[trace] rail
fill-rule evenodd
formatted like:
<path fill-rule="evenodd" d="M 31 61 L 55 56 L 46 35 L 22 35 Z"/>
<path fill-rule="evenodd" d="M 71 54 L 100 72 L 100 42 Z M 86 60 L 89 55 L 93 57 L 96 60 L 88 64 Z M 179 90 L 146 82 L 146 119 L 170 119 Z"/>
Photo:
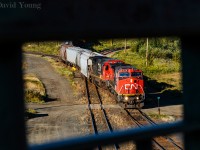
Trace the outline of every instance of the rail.
<path fill-rule="evenodd" d="M 141 110 L 137 109 L 137 110 L 142 117 L 144 119 L 149 123 L 152 125 L 152 124 L 155 125 L 157 124 L 143 112 Z M 134 117 L 133 117 L 131 113 L 126 109 L 125 111 L 135 124 L 137 124 L 139 128 L 146 127 L 141 123 Z M 173 141 L 170 137 L 164 136 L 162 137 L 167 140 L 169 141 L 167 142 L 170 142 L 173 146 L 179 150 L 180 150 L 184 149 L 182 148 Z M 162 144 L 155 139 L 153 137 L 152 141 L 156 144 L 154 145 L 159 149 L 163 150 L 168 149 L 164 147 L 166 146 L 162 146 Z"/>
<path fill-rule="evenodd" d="M 106 114 L 106 112 L 102 105 L 102 101 L 97 87 L 95 84 L 96 93 L 97 91 L 98 98 L 102 112 L 103 112 L 104 118 L 106 122 L 108 128 L 111 133 L 113 132 L 113 130 L 111 125 Z M 119 148 L 118 144 L 115 143 L 114 146 L 115 150 L 117 150 Z"/>
<path fill-rule="evenodd" d="M 98 132 L 95 120 L 94 115 L 92 111 L 92 109 L 90 105 L 91 104 L 89 90 L 88 89 L 88 85 L 87 78 L 85 78 L 86 93 L 87 98 L 88 102 L 88 107 L 90 114 L 90 115 L 92 119 L 92 124 L 95 135 L 98 135 Z M 98 144 L 98 149 L 101 150 L 101 148 Z"/>
<path fill-rule="evenodd" d="M 137 124 L 137 126 L 141 128 L 144 127 L 143 125 L 132 116 L 128 110 L 125 110 L 128 115 L 129 117 L 130 115 L 130 118 L 135 122 L 133 123 Z M 152 139 L 152 140 L 157 148 L 161 150 L 164 150 L 164 147 L 160 144 L 154 139 Z"/>
<path fill-rule="evenodd" d="M 149 116 L 142 111 L 138 109 L 138 110 L 145 120 L 147 121 L 152 125 L 159 125 L 153 121 Z M 167 136 L 164 136 L 164 138 L 165 138 L 174 145 L 177 149 L 182 150 L 184 149 L 178 145 L 173 139 Z"/>
<path fill-rule="evenodd" d="M 87 78 L 85 77 L 86 92 L 88 101 L 88 109 L 89 109 L 92 120 L 93 129 L 96 136 L 97 134 L 98 136 L 98 131 L 97 126 L 95 120 L 94 114 L 90 105 L 91 105 L 90 94 L 88 84 Z M 105 110 L 102 105 L 102 101 L 96 85 L 95 84 L 95 88 L 98 98 L 98 99 L 100 106 L 101 109 L 104 117 L 104 119 L 106 122 L 107 128 L 108 128 L 110 132 L 114 132 L 113 131 L 112 127 L 107 117 L 106 111 Z M 118 150 L 119 147 L 118 144 L 114 144 L 114 146 L 115 150 Z M 100 150 L 102 148 L 100 147 L 102 146 L 98 145 L 98 149 Z"/>

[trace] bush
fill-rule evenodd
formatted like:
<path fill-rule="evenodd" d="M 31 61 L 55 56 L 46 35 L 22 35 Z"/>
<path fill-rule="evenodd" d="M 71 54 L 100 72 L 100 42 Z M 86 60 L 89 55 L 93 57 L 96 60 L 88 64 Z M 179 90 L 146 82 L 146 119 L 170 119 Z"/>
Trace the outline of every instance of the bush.
<path fill-rule="evenodd" d="M 181 58 L 181 51 L 177 50 L 175 52 L 174 50 L 173 57 L 174 62 L 175 61 L 180 62 Z"/>
<path fill-rule="evenodd" d="M 25 94 L 24 92 L 25 96 L 25 102 L 30 103 L 28 102 L 35 103 L 44 103 L 45 101 L 45 96 L 42 95 L 38 92 L 30 90 L 25 90 Z"/>
<path fill-rule="evenodd" d="M 180 66 L 181 66 L 180 62 L 177 62 L 171 59 L 155 58 L 155 56 L 151 53 L 150 52 L 149 59 L 149 66 L 147 67 L 146 68 L 145 57 L 140 54 L 145 52 L 145 50 L 141 50 L 139 54 L 135 52 L 132 52 L 132 50 L 127 50 L 125 54 L 123 51 L 115 53 L 113 56 L 114 57 L 124 61 L 138 68 L 143 70 L 144 74 L 149 75 L 151 76 L 152 74 L 165 73 L 179 72 L 181 70 Z M 158 55 L 156 56 L 157 58 L 159 54 L 160 57 L 164 57 L 160 55 L 165 55 L 168 53 L 159 53 L 157 54 L 156 52 L 154 53 Z"/>

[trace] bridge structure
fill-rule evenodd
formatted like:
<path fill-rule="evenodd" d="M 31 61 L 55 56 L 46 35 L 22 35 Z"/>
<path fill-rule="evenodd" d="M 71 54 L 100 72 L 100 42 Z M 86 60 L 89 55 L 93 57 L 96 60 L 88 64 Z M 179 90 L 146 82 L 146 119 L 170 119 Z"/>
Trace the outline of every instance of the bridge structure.
<path fill-rule="evenodd" d="M 162 1 L 158 0 L 138 0 L 134 1 L 130 0 L 112 0 L 108 1 L 104 0 L 99 1 L 87 0 L 65 0 L 50 1 L 40 0 L 30 1 L 24 0 L 23 5 L 17 0 L 8 2 L 4 1 L 0 2 L 0 47 L 1 51 L 0 60 L 0 116 L 1 120 L 0 129 L 0 149 L 4 150 L 13 149 L 27 150 L 25 149 L 38 150 L 87 149 L 91 149 L 97 145 L 101 145 L 117 143 L 129 140 L 136 141 L 137 149 L 142 150 L 151 149 L 152 145 L 151 142 L 153 137 L 163 135 L 180 132 L 184 134 L 184 143 L 185 149 L 197 150 L 200 149 L 200 113 L 199 109 L 200 103 L 200 94 L 199 90 L 200 80 L 200 71 L 198 67 L 200 60 L 198 55 L 200 30 L 200 1 L 194 0 L 166 0 Z M 160 125 L 156 127 L 150 127 L 139 129 L 130 129 L 126 131 L 122 131 L 93 136 L 82 137 L 49 143 L 44 144 L 39 146 L 35 145 L 29 146 L 26 141 L 24 111 L 22 71 L 22 52 L 21 47 L 24 42 L 33 41 L 63 40 L 67 39 L 84 38 L 122 38 L 153 37 L 158 37 L 161 36 L 177 36 L 181 38 L 182 46 L 183 97 L 184 109 L 184 121 L 176 123 Z"/>

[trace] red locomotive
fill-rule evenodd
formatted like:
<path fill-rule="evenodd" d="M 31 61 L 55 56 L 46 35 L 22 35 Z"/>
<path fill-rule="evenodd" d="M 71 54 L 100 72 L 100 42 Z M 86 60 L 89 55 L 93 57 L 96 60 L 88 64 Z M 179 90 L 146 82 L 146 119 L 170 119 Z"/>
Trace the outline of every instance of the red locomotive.
<path fill-rule="evenodd" d="M 140 108 L 144 106 L 144 102 L 145 96 L 144 88 L 143 75 L 141 70 L 137 69 L 132 66 L 128 64 L 125 64 L 123 61 L 111 58 L 99 56 L 94 56 L 89 59 L 91 62 L 89 68 L 89 79 L 93 82 L 97 82 L 101 86 L 106 86 L 111 92 L 117 96 L 118 101 L 123 107 L 128 108 Z"/>

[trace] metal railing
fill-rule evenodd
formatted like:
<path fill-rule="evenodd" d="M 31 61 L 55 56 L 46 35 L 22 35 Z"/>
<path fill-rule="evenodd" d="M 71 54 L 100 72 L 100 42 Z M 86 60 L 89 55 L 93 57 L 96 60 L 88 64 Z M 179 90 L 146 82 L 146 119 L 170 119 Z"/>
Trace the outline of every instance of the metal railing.
<path fill-rule="evenodd" d="M 157 136 L 170 134 L 172 133 L 189 132 L 193 131 L 199 128 L 199 125 L 189 126 L 184 126 L 184 122 L 178 122 L 176 123 L 168 124 L 157 126 L 158 127 L 153 126 L 149 126 L 144 128 L 132 129 L 121 131 L 115 131 L 111 133 L 103 133 L 99 135 L 93 135 L 80 137 L 76 138 L 68 139 L 60 141 L 48 143 L 46 144 L 36 145 L 30 146 L 30 150 L 62 150 L 67 149 L 71 150 L 78 149 L 91 149 L 97 146 L 98 145 L 105 145 L 124 142 L 132 140 L 132 141 L 136 141 L 136 147 L 137 145 L 137 141 L 139 141 L 143 142 L 143 140 L 149 143 L 151 143 L 152 138 Z M 148 150 L 153 146 L 149 145 L 148 145 Z M 143 148 L 139 148 L 141 149 L 145 149 L 144 145 L 143 143 Z"/>

